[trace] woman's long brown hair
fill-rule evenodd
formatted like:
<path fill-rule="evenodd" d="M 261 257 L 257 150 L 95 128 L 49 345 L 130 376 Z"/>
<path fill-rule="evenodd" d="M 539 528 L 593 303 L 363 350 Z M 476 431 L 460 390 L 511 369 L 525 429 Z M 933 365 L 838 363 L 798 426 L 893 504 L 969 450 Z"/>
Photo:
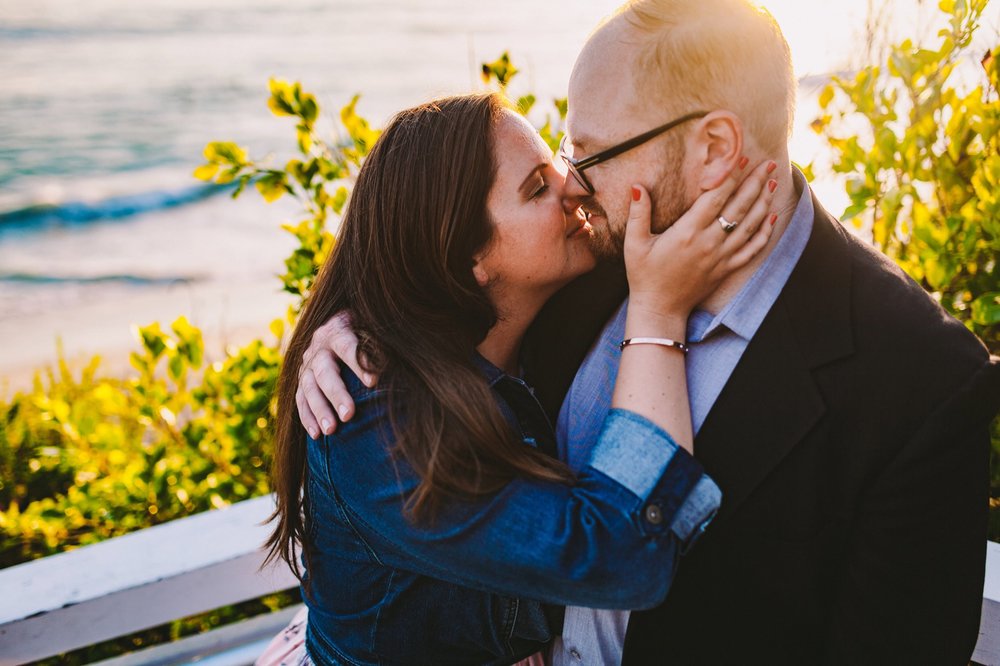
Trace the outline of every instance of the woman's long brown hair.
<path fill-rule="evenodd" d="M 334 252 L 321 269 L 287 349 L 278 384 L 278 413 L 272 483 L 276 495 L 275 528 L 267 542 L 268 562 L 280 556 L 302 580 L 296 556 L 297 544 L 308 569 L 310 550 L 306 535 L 306 433 L 298 418 L 295 396 L 304 353 L 316 329 L 338 312 L 350 310 L 364 368 L 378 374 L 380 388 L 388 388 L 388 409 L 396 453 L 412 466 L 421 481 L 405 507 L 415 521 L 431 521 L 444 503 L 494 493 L 516 476 L 564 482 L 572 477 L 565 466 L 515 439 L 472 355 L 497 319 L 497 312 L 473 275 L 473 257 L 491 241 L 493 228 L 487 209 L 487 197 L 495 176 L 494 130 L 510 105 L 498 94 L 477 94 L 446 98 L 404 111 L 392 118 L 360 169 Z"/>

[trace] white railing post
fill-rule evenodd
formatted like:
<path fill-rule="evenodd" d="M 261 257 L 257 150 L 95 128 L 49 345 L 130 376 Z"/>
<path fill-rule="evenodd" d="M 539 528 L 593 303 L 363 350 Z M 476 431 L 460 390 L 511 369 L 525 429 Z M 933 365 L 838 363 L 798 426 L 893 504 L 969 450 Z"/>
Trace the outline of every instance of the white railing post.
<path fill-rule="evenodd" d="M 1000 666 L 1000 543 L 987 542 L 987 554 L 986 577 L 984 585 L 983 604 L 979 637 L 972 660 L 985 666 Z"/>

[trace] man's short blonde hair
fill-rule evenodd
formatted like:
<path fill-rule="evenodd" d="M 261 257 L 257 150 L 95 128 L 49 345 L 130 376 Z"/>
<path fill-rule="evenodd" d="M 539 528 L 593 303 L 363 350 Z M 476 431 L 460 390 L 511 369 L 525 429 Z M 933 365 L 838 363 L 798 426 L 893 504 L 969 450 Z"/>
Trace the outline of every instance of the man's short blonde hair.
<path fill-rule="evenodd" d="M 791 132 L 797 84 L 794 75 L 788 45 L 771 13 L 745 0 L 631 0 L 617 12 L 645 37 L 635 76 L 639 91 L 655 95 L 674 116 L 697 110 L 728 110 L 740 117 L 746 134 L 765 151 L 784 150 Z"/>

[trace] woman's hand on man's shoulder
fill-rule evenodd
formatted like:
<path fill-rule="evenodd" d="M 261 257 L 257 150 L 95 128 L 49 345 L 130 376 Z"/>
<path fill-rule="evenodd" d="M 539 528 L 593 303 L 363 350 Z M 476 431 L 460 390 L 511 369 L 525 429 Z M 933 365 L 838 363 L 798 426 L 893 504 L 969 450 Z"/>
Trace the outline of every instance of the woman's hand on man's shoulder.
<path fill-rule="evenodd" d="M 372 388 L 377 381 L 376 377 L 362 368 L 358 359 L 358 340 L 353 330 L 350 313 L 344 311 L 337 314 L 315 331 L 309 346 L 303 355 L 303 363 L 300 371 L 296 400 L 300 421 L 308 433 L 315 439 L 321 435 L 334 433 L 339 419 L 346 422 L 354 416 L 355 404 L 340 372 L 339 362 L 346 364 L 367 387 Z"/>

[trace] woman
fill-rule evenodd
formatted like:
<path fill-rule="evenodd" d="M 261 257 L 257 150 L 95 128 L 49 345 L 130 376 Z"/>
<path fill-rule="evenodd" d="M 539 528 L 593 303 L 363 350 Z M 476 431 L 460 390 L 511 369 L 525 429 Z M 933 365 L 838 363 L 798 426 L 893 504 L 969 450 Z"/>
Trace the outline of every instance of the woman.
<path fill-rule="evenodd" d="M 659 344 L 629 346 L 623 356 L 610 414 L 591 462 L 575 477 L 556 459 L 552 427 L 519 374 L 518 353 L 524 332 L 546 300 L 569 281 L 594 267 L 588 223 L 562 199 L 563 177 L 537 133 L 496 94 L 448 98 L 402 112 L 389 123 L 361 169 L 333 254 L 322 269 L 289 346 L 279 385 L 279 427 L 275 452 L 276 527 L 268 545 L 299 574 L 295 547 L 301 546 L 303 592 L 310 613 L 304 646 L 284 653 L 285 663 L 356 664 L 509 664 L 543 649 L 561 625 L 561 604 L 640 609 L 659 603 L 667 592 L 679 554 L 696 530 L 678 526 L 705 524 L 719 504 L 719 492 L 694 459 L 682 344 L 688 314 L 729 272 L 747 263 L 768 241 L 771 226 L 763 223 L 772 193 L 763 188 L 765 170 L 759 168 L 721 210 L 715 204 L 736 190 L 740 172 L 706 195 L 666 233 L 650 235 L 648 194 L 636 186 L 626 240 L 626 261 L 632 293 L 627 326 L 628 338 L 653 337 Z M 344 369 L 358 414 L 334 434 L 316 440 L 298 423 L 295 396 L 302 356 L 315 330 L 336 312 L 351 311 L 366 371 L 381 377 L 372 390 Z M 726 234 L 715 220 L 722 211 L 730 215 L 757 233 Z M 293 647 L 302 634 L 277 639 Z"/>

